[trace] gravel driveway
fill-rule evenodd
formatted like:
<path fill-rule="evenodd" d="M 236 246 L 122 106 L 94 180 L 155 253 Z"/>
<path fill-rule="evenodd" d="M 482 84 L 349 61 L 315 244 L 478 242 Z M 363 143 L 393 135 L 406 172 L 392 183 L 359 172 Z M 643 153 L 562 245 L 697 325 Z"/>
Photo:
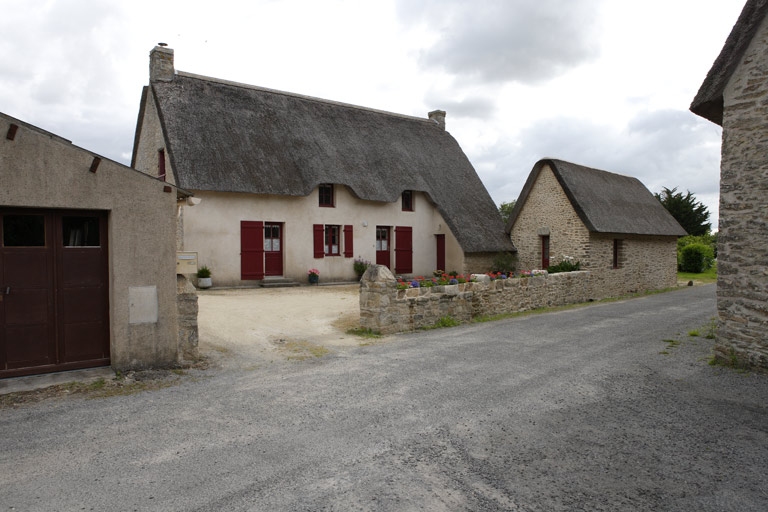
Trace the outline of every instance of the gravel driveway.
<path fill-rule="evenodd" d="M 280 361 L 256 369 L 228 368 L 191 374 L 183 384 L 161 390 L 104 399 L 59 399 L 0 411 L 0 500 L 6 510 L 363 510 L 702 511 L 768 511 L 765 476 L 768 465 L 768 377 L 707 364 L 712 340 L 687 334 L 696 328 L 703 335 L 715 309 L 715 286 L 703 286 L 636 299 L 564 311 L 386 338 L 383 343 L 339 350 L 320 358 Z"/>

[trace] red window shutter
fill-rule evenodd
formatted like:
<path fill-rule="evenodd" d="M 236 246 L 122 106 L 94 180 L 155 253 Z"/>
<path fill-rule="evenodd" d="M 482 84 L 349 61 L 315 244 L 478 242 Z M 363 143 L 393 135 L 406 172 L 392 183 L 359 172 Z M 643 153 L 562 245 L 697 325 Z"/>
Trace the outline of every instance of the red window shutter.
<path fill-rule="evenodd" d="M 353 257 L 354 253 L 353 246 L 353 225 L 344 225 L 344 257 L 348 258 Z"/>
<path fill-rule="evenodd" d="M 241 279 L 246 280 L 260 280 L 264 278 L 264 233 L 262 221 L 241 221 Z"/>
<path fill-rule="evenodd" d="M 395 229 L 395 272 L 399 274 L 407 274 L 412 272 L 412 227 L 405 227 L 397 226 Z"/>
<path fill-rule="evenodd" d="M 313 227 L 314 254 L 314 258 L 324 258 L 324 225 L 320 224 L 314 224 Z"/>

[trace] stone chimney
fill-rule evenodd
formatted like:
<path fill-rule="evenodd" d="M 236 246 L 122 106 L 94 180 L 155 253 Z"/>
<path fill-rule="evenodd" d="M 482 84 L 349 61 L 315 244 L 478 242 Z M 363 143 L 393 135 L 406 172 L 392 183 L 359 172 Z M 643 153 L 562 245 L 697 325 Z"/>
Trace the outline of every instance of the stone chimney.
<path fill-rule="evenodd" d="M 158 43 L 158 46 L 155 46 L 150 53 L 150 81 L 160 80 L 161 81 L 171 81 L 174 76 L 174 50 L 170 48 L 164 43 Z"/>
<path fill-rule="evenodd" d="M 441 110 L 436 110 L 428 113 L 428 118 L 438 124 L 441 129 L 445 130 L 445 122 L 446 112 Z"/>

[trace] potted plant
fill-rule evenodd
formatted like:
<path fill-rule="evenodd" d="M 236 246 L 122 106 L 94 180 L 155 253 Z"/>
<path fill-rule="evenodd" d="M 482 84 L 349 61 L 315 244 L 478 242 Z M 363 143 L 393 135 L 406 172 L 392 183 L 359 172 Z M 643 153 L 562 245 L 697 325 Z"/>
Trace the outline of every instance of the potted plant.
<path fill-rule="evenodd" d="M 212 273 L 210 269 L 206 266 L 203 266 L 198 269 L 197 275 L 198 281 L 198 288 L 206 289 L 212 287 L 212 281 L 211 277 Z"/>
<path fill-rule="evenodd" d="M 309 269 L 307 273 L 308 277 L 308 280 L 310 284 L 317 284 L 319 280 L 319 270 L 315 269 Z"/>

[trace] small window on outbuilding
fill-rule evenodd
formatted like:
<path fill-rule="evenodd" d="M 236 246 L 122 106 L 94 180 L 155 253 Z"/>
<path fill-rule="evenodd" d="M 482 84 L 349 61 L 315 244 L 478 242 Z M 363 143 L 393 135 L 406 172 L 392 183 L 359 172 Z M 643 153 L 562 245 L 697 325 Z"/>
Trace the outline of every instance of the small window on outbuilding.
<path fill-rule="evenodd" d="M 405 190 L 402 194 L 402 211 L 414 211 L 413 191 L 409 190 Z"/>
<path fill-rule="evenodd" d="M 615 269 L 621 268 L 623 253 L 622 255 L 623 249 L 623 241 L 620 239 L 613 239 L 613 257 L 612 268 Z"/>
<path fill-rule="evenodd" d="M 332 184 L 320 184 L 319 187 L 319 207 L 334 207 L 334 189 Z"/>

